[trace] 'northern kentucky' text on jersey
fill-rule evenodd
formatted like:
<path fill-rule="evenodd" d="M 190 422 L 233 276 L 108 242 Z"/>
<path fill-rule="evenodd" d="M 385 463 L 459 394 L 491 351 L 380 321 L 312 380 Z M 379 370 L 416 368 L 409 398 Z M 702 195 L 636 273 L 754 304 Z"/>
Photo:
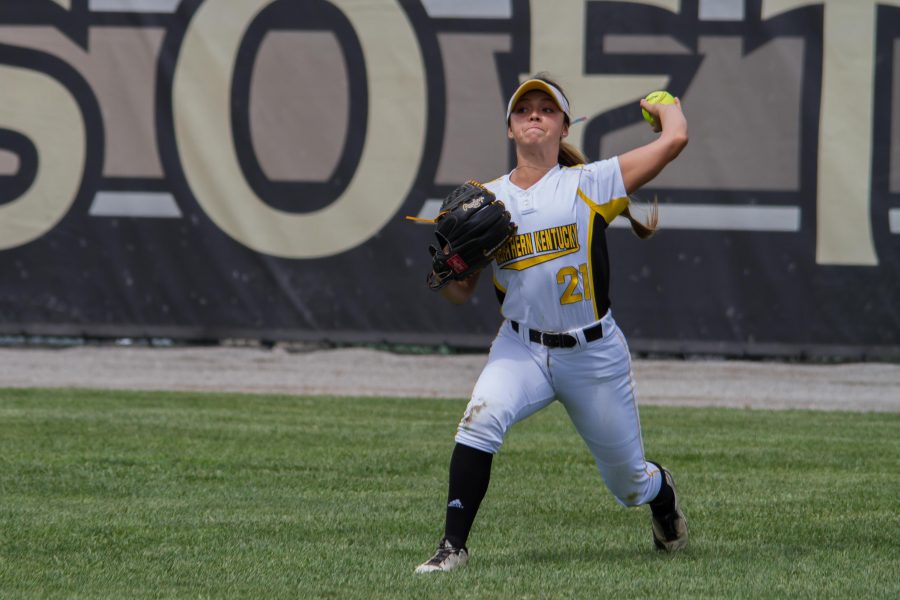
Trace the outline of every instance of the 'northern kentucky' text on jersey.
<path fill-rule="evenodd" d="M 516 259 L 532 256 L 536 253 L 541 253 L 558 250 L 570 250 L 574 251 L 579 248 L 577 227 L 577 223 L 572 223 L 567 225 L 550 228 L 530 233 L 516 235 L 499 250 L 495 257 L 496 262 L 504 264 L 504 268 L 520 270 L 528 266 L 527 261 L 519 262 L 510 262 Z M 560 256 L 556 253 L 553 257 Z"/>

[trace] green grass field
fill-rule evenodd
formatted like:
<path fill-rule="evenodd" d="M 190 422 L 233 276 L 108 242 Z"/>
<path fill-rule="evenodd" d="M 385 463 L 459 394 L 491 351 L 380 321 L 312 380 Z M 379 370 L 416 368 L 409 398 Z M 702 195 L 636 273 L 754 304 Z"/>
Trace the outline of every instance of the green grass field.
<path fill-rule="evenodd" d="M 449 574 L 414 576 L 413 567 L 430 555 L 442 531 L 448 461 L 464 400 L 363 399 L 215 394 L 0 389 L 0 597 L 133 598 L 153 597 L 342 598 L 823 598 L 900 598 L 900 415 L 644 407 L 642 414 L 646 452 L 674 471 L 692 535 L 689 550 L 671 557 L 653 551 L 647 509 L 621 509 L 602 485 L 589 454 L 558 404 L 514 427 L 494 464 L 491 486 L 469 542 L 471 560 L 468 568 Z"/>

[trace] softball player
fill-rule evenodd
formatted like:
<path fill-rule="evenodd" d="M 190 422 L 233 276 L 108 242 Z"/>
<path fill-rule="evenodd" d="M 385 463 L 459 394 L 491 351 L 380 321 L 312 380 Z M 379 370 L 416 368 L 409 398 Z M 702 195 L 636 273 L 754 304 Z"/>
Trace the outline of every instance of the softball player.
<path fill-rule="evenodd" d="M 458 428 L 450 466 L 445 532 L 433 557 L 417 567 L 416 573 L 449 571 L 467 564 L 467 538 L 488 485 L 493 455 L 498 451 L 509 427 L 559 399 L 590 450 L 606 485 L 622 506 L 650 505 L 652 534 L 657 549 L 674 551 L 687 545 L 688 532 L 671 474 L 657 463 L 645 460 L 628 346 L 611 313 L 608 294 L 609 270 L 605 231 L 616 215 L 625 215 L 640 238 L 650 237 L 656 228 L 655 205 L 646 224 L 630 215 L 628 195 L 655 177 L 687 145 L 687 124 L 679 104 L 667 105 L 640 103 L 661 125 L 661 134 L 652 142 L 614 158 L 588 164 L 578 150 L 563 142 L 572 119 L 568 100 L 558 85 L 540 74 L 522 84 L 509 100 L 507 112 L 508 137 L 516 142 L 517 166 L 508 174 L 485 185 L 508 207 L 519 233 L 498 252 L 493 267 L 493 283 L 505 317 Z M 440 292 L 450 302 L 461 305 L 472 297 L 479 274 L 462 281 L 454 281 Z"/>

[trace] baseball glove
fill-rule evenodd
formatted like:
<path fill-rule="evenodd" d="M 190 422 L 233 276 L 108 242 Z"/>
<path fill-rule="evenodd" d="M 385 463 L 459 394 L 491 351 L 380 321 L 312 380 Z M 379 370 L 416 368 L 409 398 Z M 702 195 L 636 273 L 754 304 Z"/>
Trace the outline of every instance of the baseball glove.
<path fill-rule="evenodd" d="M 432 257 L 432 272 L 427 277 L 428 287 L 438 291 L 452 280 L 464 280 L 489 265 L 494 255 L 501 246 L 515 234 L 516 227 L 503 203 L 481 184 L 475 181 L 469 181 L 452 191 L 444 200 L 435 221 L 435 234 L 438 244 L 428 247 Z"/>

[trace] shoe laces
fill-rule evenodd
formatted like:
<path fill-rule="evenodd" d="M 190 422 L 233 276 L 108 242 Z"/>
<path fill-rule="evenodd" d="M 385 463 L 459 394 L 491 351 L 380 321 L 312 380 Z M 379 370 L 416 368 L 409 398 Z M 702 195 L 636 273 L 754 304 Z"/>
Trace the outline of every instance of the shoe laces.
<path fill-rule="evenodd" d="M 460 551 L 454 547 L 446 540 L 442 540 L 435 554 L 429 562 L 433 564 L 438 565 L 442 563 L 451 555 Z"/>

